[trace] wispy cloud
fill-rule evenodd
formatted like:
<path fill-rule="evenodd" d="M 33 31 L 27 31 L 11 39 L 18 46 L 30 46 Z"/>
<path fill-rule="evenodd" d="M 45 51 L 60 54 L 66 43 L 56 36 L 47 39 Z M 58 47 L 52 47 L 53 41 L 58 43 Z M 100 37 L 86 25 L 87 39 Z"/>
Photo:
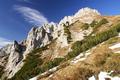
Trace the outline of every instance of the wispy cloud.
<path fill-rule="evenodd" d="M 35 25 L 42 25 L 49 22 L 48 21 L 47 19 L 42 13 L 35 9 L 29 8 L 31 7 L 18 6 L 14 6 L 15 11 L 16 10 L 23 15 L 24 19 L 30 23 L 34 24 Z"/>
<path fill-rule="evenodd" d="M 10 40 L 0 37 L 0 48 L 8 44 L 11 44 L 12 42 Z"/>

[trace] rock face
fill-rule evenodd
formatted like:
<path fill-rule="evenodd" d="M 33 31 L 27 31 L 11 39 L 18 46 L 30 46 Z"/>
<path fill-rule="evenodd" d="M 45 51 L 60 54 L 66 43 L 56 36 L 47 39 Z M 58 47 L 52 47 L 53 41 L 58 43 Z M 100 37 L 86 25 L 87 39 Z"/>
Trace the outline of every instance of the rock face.
<path fill-rule="evenodd" d="M 23 52 L 25 51 L 26 47 L 23 45 L 18 44 L 17 40 L 16 42 L 15 40 L 14 43 L 10 45 L 8 45 L 0 50 L 1 54 L 0 52 L 1 62 L 0 61 L 1 65 L 0 63 L 1 66 L 7 66 L 3 69 L 5 69 L 4 72 L 5 70 L 5 75 L 9 77 L 13 76 L 19 69 L 19 67 L 17 67 L 23 58 Z"/>
<path fill-rule="evenodd" d="M 51 41 L 57 37 L 55 34 L 57 33 L 55 33 L 56 27 L 57 25 L 55 23 L 52 23 L 44 25 L 41 27 L 37 27 L 39 28 L 33 27 L 28 34 L 27 41 L 26 39 L 26 44 L 27 48 L 26 49 L 26 53 L 27 53 L 36 48 L 38 48 L 42 46 L 46 46 L 45 45 L 50 43 L 50 41 Z"/>
<path fill-rule="evenodd" d="M 7 59 L 10 54 L 12 49 L 12 45 L 7 45 L 7 46 L 0 49 L 0 65 L 3 66 L 7 63 L 6 59 L 6 57 Z"/>
<path fill-rule="evenodd" d="M 33 27 L 28 34 L 27 39 L 26 39 L 21 42 L 14 41 L 14 43 L 10 45 L 8 45 L 5 47 L 0 49 L 0 64 L 1 66 L 5 66 L 4 71 L 6 72 L 3 74 L 3 78 L 7 76 L 9 78 L 10 78 L 15 75 L 16 72 L 20 70 L 24 63 L 23 61 L 26 57 L 26 55 L 34 49 L 37 48 L 39 48 L 48 44 L 55 39 L 57 39 L 57 44 L 61 45 L 60 46 L 60 47 L 64 47 L 69 45 L 67 39 L 67 37 L 64 32 L 64 25 L 71 25 L 77 21 L 79 21 L 83 23 L 89 23 L 89 24 L 97 17 L 95 16 L 100 16 L 100 13 L 97 11 L 93 9 L 88 8 L 84 8 L 80 10 L 74 15 L 72 16 L 67 16 L 62 19 L 59 24 L 57 24 L 53 22 L 46 24 L 41 27 L 42 26 L 38 27 L 40 26 L 36 27 Z M 93 31 L 90 28 L 89 30 L 77 32 L 75 34 L 75 31 L 70 30 L 71 34 L 74 37 L 72 37 L 74 41 L 81 40 L 85 37 L 84 33 L 89 34 Z M 75 36 L 78 35 L 79 37 Z"/>
<path fill-rule="evenodd" d="M 8 62 L 7 62 L 5 70 L 7 72 L 7 76 L 8 74 L 10 78 L 12 76 L 19 70 L 19 67 L 17 67 L 22 59 L 23 59 L 23 53 L 25 49 L 25 46 L 18 44 L 18 42 L 16 41 L 14 41 L 13 45 L 12 45 L 10 54 L 8 58 Z"/>
<path fill-rule="evenodd" d="M 66 22 L 70 22 L 68 23 L 71 24 L 73 23 L 72 18 L 73 20 L 73 16 L 66 16 L 59 22 L 59 26 L 60 25 L 66 24 Z"/>

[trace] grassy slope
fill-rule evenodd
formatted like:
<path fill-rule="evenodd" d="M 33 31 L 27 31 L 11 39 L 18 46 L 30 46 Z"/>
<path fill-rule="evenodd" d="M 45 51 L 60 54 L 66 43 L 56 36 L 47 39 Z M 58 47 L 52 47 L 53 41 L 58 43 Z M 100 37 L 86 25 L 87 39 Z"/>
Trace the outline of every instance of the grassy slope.
<path fill-rule="evenodd" d="M 113 76 L 120 76 L 119 73 L 120 75 L 119 71 L 120 71 L 119 65 L 120 67 L 120 54 L 113 53 L 108 47 L 112 44 L 108 42 L 111 42 L 111 39 L 114 40 L 117 38 L 115 37 L 116 38 L 112 38 L 106 41 L 105 43 L 101 45 L 101 44 L 96 47 L 96 48 L 91 51 L 91 55 L 89 56 L 88 57 L 86 60 L 79 62 L 75 64 L 71 64 L 68 66 L 59 70 L 53 74 L 53 75 L 50 79 L 50 77 L 43 78 L 38 80 L 86 80 L 90 77 L 94 75 L 96 76 L 96 79 L 100 71 L 107 71 L 105 72 L 115 71 L 110 75 Z M 113 44 L 117 42 L 120 42 L 120 37 L 119 40 L 117 40 L 112 43 Z"/>
<path fill-rule="evenodd" d="M 112 27 L 111 29 L 95 35 L 96 36 L 90 36 L 85 38 L 83 41 L 75 42 L 72 48 L 73 49 L 71 53 L 70 51 L 67 56 L 66 55 L 64 59 L 62 59 L 60 58 L 52 60 L 53 61 L 49 61 L 44 64 L 43 65 L 44 61 L 43 62 L 41 58 L 40 57 L 41 55 L 39 54 L 43 53 L 41 52 L 47 49 L 47 47 L 42 47 L 44 48 L 37 49 L 30 53 L 25 61 L 25 64 L 19 72 L 17 72 L 17 74 L 11 79 L 9 80 L 26 80 L 39 74 L 46 71 L 47 70 L 54 67 L 58 65 L 62 62 L 72 58 L 78 55 L 79 55 L 79 53 L 83 52 L 95 46 L 100 43 L 105 41 L 111 38 L 112 37 L 116 36 L 120 30 L 120 24 L 116 25 L 113 29 Z"/>

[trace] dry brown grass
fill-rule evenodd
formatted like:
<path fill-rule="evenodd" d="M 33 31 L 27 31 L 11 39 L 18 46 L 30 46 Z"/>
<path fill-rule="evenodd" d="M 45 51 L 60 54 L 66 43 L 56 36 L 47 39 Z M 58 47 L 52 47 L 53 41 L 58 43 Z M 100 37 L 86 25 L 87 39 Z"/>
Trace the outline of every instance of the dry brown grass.
<path fill-rule="evenodd" d="M 93 33 L 97 34 L 108 30 L 112 27 L 111 26 L 108 22 L 108 24 L 105 24 L 101 26 L 94 30 L 96 31 Z"/>
<path fill-rule="evenodd" d="M 75 32 L 79 32 L 82 28 L 82 26 L 85 24 L 80 22 L 80 21 L 77 21 L 77 22 L 70 26 L 70 32 L 71 30 Z"/>
<path fill-rule="evenodd" d="M 112 23 L 118 23 L 120 20 L 120 16 L 118 15 L 116 16 L 104 16 L 104 18 L 106 18 Z"/>
<path fill-rule="evenodd" d="M 85 79 L 89 77 L 92 76 L 93 73 L 92 70 L 88 69 L 90 68 L 84 67 L 80 67 L 73 65 L 75 66 L 71 65 L 73 66 L 69 66 L 58 71 L 54 74 L 53 75 L 51 78 L 47 78 L 41 79 L 39 80 L 87 80 Z M 81 64 L 82 66 L 82 63 Z"/>
<path fill-rule="evenodd" d="M 70 46 L 65 46 L 67 47 L 59 48 L 58 50 L 58 54 L 59 56 L 63 56 L 67 55 L 69 47 Z"/>
<path fill-rule="evenodd" d="M 98 47 L 91 51 L 92 54 L 89 56 L 88 57 L 85 61 L 79 62 L 73 65 L 66 66 L 66 67 L 61 69 L 54 73 L 52 77 L 51 78 L 47 77 L 43 79 L 39 79 L 42 80 L 86 80 L 93 75 L 98 75 L 100 71 L 104 69 L 104 65 L 107 64 L 106 62 L 108 58 L 109 58 L 112 53 L 111 53 L 112 51 L 107 47 L 110 45 L 106 44 L 102 44 L 104 45 L 99 46 L 101 45 L 96 46 Z"/>
<path fill-rule="evenodd" d="M 61 47 L 61 45 L 59 43 L 58 45 L 56 41 L 53 42 L 53 43 L 48 46 L 48 49 L 42 52 L 42 58 L 44 61 L 45 62 L 49 61 L 50 60 L 54 60 L 52 59 L 56 58 L 57 55 L 59 58 L 59 56 L 63 56 L 67 55 L 69 47 L 70 47 L 70 45 L 65 47 Z"/>
<path fill-rule="evenodd" d="M 97 48 L 95 48 L 95 49 L 91 51 L 91 55 L 87 58 L 86 63 L 88 63 L 92 65 L 93 65 L 93 64 L 97 66 L 98 64 L 96 63 L 101 63 L 101 60 L 104 60 L 108 54 L 112 52 L 108 47 L 108 45 L 103 45 L 105 44 L 97 46 Z M 103 58 L 103 56 L 104 56 L 104 57 Z"/>
<path fill-rule="evenodd" d="M 107 41 L 106 40 L 106 44 L 109 44 L 110 46 L 118 42 L 120 42 L 120 38 L 118 37 L 114 37 L 112 38 Z"/>
<path fill-rule="evenodd" d="M 118 54 L 112 53 L 114 54 L 110 54 L 112 55 L 107 59 L 105 64 L 104 65 L 104 70 L 109 72 L 110 71 L 115 71 L 113 72 L 113 76 L 114 76 L 119 74 L 120 77 L 120 55 L 120 54 Z"/>

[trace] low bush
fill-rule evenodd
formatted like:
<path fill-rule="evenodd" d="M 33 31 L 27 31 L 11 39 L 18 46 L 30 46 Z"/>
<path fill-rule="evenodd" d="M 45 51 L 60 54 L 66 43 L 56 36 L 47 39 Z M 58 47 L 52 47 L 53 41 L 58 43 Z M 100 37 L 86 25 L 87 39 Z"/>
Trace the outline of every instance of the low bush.
<path fill-rule="evenodd" d="M 70 43 L 72 39 L 71 37 L 71 33 L 69 29 L 69 26 L 64 25 L 64 33 L 67 37 L 68 44 L 69 43 Z"/>
<path fill-rule="evenodd" d="M 41 68 L 45 71 L 50 69 L 54 67 L 59 65 L 64 59 L 65 58 L 55 58 L 55 59 L 44 64 Z"/>
<path fill-rule="evenodd" d="M 89 28 L 89 24 L 85 23 L 86 24 L 83 24 L 82 28 L 83 30 L 87 30 Z"/>
<path fill-rule="evenodd" d="M 91 24 L 89 25 L 92 27 L 94 27 L 98 22 L 94 20 L 93 20 Z"/>
<path fill-rule="evenodd" d="M 104 18 L 102 19 L 98 22 L 97 21 L 93 21 L 91 24 L 91 27 L 97 28 L 103 25 L 104 24 L 108 23 L 107 19 Z"/>

